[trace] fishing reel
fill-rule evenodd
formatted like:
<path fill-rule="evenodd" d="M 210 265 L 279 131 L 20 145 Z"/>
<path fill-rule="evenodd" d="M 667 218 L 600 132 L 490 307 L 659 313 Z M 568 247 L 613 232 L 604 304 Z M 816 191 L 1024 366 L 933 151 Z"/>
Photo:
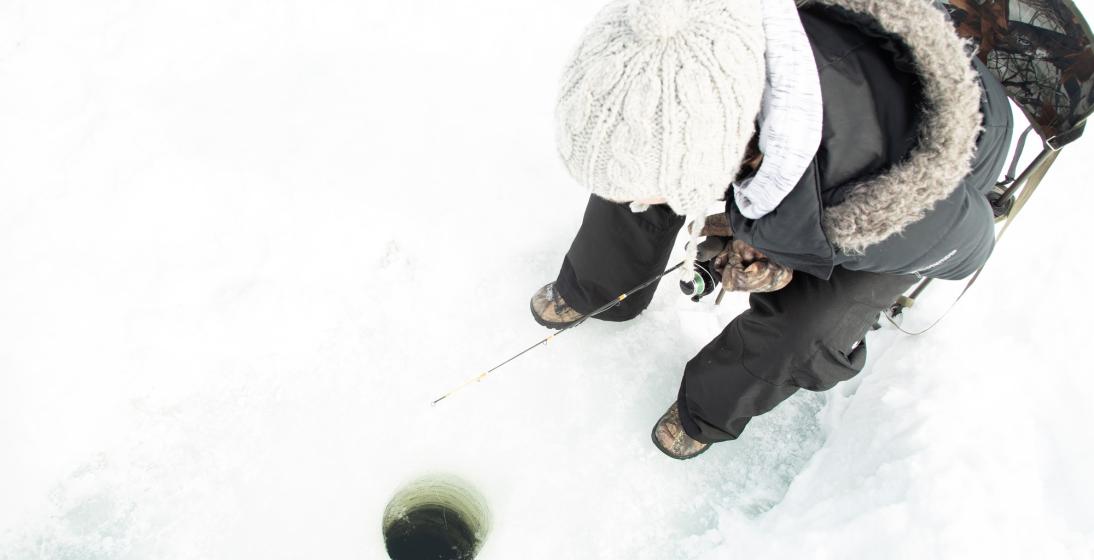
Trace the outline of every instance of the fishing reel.
<path fill-rule="evenodd" d="M 704 262 L 696 262 L 694 269 L 693 279 L 691 281 L 685 280 L 680 280 L 680 287 L 683 294 L 690 297 L 693 302 L 699 302 L 704 298 L 714 292 L 720 282 L 720 276 L 713 270 L 713 261 L 708 261 Z"/>
<path fill-rule="evenodd" d="M 698 246 L 698 252 L 691 280 L 680 280 L 680 288 L 684 295 L 690 297 L 693 302 L 699 302 L 704 298 L 717 290 L 721 282 L 721 275 L 715 270 L 714 259 L 726 249 L 730 240 L 728 238 L 708 237 Z"/>

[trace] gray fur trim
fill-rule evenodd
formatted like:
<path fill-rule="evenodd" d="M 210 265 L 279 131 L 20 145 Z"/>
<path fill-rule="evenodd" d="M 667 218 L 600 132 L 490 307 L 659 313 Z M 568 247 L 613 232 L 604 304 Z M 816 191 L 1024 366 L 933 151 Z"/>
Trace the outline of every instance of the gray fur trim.
<path fill-rule="evenodd" d="M 822 224 L 830 241 L 846 253 L 861 254 L 867 248 L 903 231 L 906 227 L 918 221 L 940 201 L 948 197 L 969 173 L 982 123 L 980 109 L 981 89 L 964 41 L 957 34 L 943 11 L 935 6 L 931 0 L 814 0 L 819 3 L 837 6 L 871 16 L 888 32 L 900 37 L 910 49 L 922 82 L 925 108 L 920 126 L 918 143 L 905 160 L 883 174 L 853 186 L 842 204 L 826 209 Z"/>

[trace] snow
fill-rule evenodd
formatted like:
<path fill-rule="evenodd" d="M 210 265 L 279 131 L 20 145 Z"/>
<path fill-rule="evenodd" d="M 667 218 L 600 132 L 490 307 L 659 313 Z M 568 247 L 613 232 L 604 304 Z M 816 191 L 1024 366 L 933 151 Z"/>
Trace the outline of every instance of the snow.
<path fill-rule="evenodd" d="M 1081 213 L 1092 207 L 1086 140 L 1068 149 L 999 249 L 983 278 L 940 327 L 913 339 L 888 328 L 872 335 L 868 371 L 827 394 L 802 393 L 751 425 L 745 436 L 686 464 L 671 461 L 651 447 L 648 430 L 674 398 L 683 364 L 746 304 L 736 295 L 719 308 L 687 301 L 666 284 L 641 319 L 623 325 L 590 322 L 434 408 L 430 401 L 546 334 L 528 316 L 527 297 L 554 276 L 581 217 L 585 198 L 554 157 L 552 112 L 558 71 L 597 5 L 570 0 L 532 5 L 488 0 L 469 5 L 418 0 L 304 1 L 120 0 L 97 2 L 9 0 L 0 4 L 0 388 L 0 559 L 384 558 L 379 518 L 399 486 L 429 472 L 451 473 L 473 482 L 489 501 L 495 525 L 480 559 L 966 558 L 1094 558 L 1094 414 L 1085 293 L 1092 270 Z M 904 326 L 922 328 L 946 310 L 961 285 L 933 287 Z"/>

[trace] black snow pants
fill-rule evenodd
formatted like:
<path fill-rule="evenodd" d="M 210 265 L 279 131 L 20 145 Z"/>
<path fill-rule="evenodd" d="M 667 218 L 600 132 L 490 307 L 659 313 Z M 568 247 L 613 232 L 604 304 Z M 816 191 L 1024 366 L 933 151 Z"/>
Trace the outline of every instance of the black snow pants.
<path fill-rule="evenodd" d="M 798 272 L 788 286 L 777 292 L 750 295 L 750 309 L 736 318 L 686 365 L 677 401 L 683 425 L 688 435 L 706 444 L 739 438 L 751 418 L 766 413 L 800 389 L 824 391 L 862 371 L 866 357 L 865 336 L 879 314 L 915 283 L 915 277 L 855 271 L 837 267 L 828 281 Z M 556 284 L 558 292 L 575 310 L 587 314 L 644 281 L 665 270 L 678 233 L 685 221 L 665 206 L 654 206 L 644 213 L 632 213 L 626 204 L 617 204 L 592 196 L 587 206 L 582 225 L 562 265 Z M 598 318 L 611 321 L 626 321 L 639 315 L 652 301 L 655 286 L 631 297 Z"/>

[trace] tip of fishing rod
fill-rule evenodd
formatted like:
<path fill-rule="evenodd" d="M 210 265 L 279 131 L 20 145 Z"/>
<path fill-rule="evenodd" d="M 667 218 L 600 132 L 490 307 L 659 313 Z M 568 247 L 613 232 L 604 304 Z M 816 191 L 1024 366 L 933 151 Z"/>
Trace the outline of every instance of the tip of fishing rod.
<path fill-rule="evenodd" d="M 448 397 L 446 396 L 444 397 L 442 397 L 436 400 L 431 403 L 431 407 L 435 407 L 438 403 L 446 399 Z"/>

